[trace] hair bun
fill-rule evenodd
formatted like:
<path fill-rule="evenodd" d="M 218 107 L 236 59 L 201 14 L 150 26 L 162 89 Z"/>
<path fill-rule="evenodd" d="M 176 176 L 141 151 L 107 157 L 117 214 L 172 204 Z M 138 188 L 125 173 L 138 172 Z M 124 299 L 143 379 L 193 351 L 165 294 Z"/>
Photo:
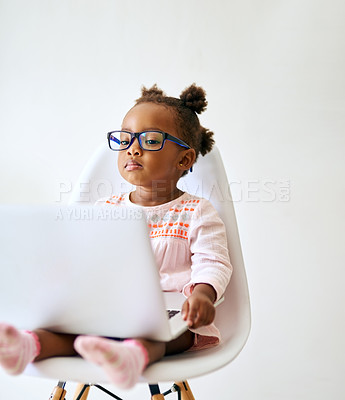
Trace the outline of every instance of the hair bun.
<path fill-rule="evenodd" d="M 199 87 L 194 83 L 189 87 L 187 88 L 181 93 L 180 98 L 185 106 L 189 108 L 193 111 L 199 114 L 206 110 L 207 105 L 206 94 L 206 93 L 203 88 Z"/>

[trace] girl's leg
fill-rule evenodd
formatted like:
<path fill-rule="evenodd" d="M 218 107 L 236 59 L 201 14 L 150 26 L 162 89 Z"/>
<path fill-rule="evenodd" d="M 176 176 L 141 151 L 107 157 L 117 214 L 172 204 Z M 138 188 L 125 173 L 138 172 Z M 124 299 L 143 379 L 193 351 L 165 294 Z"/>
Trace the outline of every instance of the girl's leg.
<path fill-rule="evenodd" d="M 195 334 L 188 330 L 186 332 L 177 338 L 167 343 L 166 344 L 166 350 L 164 355 L 169 355 L 178 354 L 183 352 L 187 350 L 191 347 L 193 347 Z"/>
<path fill-rule="evenodd" d="M 59 356 L 71 356 L 78 355 L 73 346 L 75 338 L 77 337 L 77 335 L 69 334 L 56 333 L 45 330 L 39 330 L 33 331 L 37 335 L 40 345 L 41 349 L 34 361 L 39 361 L 50 357 Z"/>
<path fill-rule="evenodd" d="M 78 353 L 85 359 L 102 367 L 108 376 L 111 382 L 124 389 L 134 386 L 144 369 L 150 364 L 161 359 L 164 355 L 168 355 L 180 353 L 186 350 L 192 346 L 194 341 L 194 334 L 188 331 L 178 338 L 168 343 L 151 341 L 142 339 L 128 340 L 121 342 L 105 338 L 85 336 L 79 336 L 75 342 L 75 347 Z"/>
<path fill-rule="evenodd" d="M 44 330 L 37 330 L 33 332 L 37 335 L 40 345 L 40 352 L 37 356 L 34 361 L 38 361 L 47 358 L 55 356 L 73 356 L 78 354 L 74 348 L 74 342 L 77 336 L 77 335 L 57 333 Z M 157 342 L 140 339 L 137 340 L 142 343 L 148 352 L 149 364 L 150 364 L 160 359 L 165 355 L 171 355 L 183 352 L 189 349 L 194 344 L 194 334 L 189 330 L 177 338 L 169 342 Z"/>

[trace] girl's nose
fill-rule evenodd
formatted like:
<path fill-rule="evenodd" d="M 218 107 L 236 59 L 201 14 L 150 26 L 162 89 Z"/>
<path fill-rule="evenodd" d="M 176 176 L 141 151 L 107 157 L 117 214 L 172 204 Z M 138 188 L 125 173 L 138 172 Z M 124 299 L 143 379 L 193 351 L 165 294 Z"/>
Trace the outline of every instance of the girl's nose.
<path fill-rule="evenodd" d="M 130 155 L 134 156 L 135 155 L 140 155 L 142 154 L 142 150 L 139 143 L 137 138 L 134 138 L 134 140 L 132 144 L 127 150 L 127 154 Z"/>

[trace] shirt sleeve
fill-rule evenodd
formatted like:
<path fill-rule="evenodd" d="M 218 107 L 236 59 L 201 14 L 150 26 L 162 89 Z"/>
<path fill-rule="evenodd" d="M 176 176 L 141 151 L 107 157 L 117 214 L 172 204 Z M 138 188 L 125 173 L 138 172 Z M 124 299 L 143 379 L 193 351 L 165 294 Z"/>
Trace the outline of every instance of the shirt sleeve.
<path fill-rule="evenodd" d="M 227 243 L 227 239 L 225 227 L 217 212 L 210 202 L 203 199 L 199 204 L 197 212 L 191 222 L 189 239 L 190 243 L 192 265 L 191 266 L 191 280 L 183 287 L 183 293 L 188 297 L 192 292 L 195 284 L 200 283 L 210 284 L 215 289 L 217 296 L 217 300 L 222 296 L 230 280 L 232 272 L 232 267 L 230 260 Z"/>

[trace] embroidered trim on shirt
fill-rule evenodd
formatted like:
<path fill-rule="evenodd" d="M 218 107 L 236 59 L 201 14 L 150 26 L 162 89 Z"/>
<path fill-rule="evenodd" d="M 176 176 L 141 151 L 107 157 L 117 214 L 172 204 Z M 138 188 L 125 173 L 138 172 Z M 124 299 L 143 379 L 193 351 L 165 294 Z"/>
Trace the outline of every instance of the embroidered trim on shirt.
<path fill-rule="evenodd" d="M 118 204 L 124 201 L 126 197 L 122 196 L 115 195 L 110 198 L 110 199 L 105 202 L 108 204 Z"/>
<path fill-rule="evenodd" d="M 188 233 L 190 224 L 188 222 L 194 217 L 198 215 L 195 212 L 201 200 L 197 199 L 189 199 L 187 200 L 182 200 L 168 209 L 156 209 L 153 213 L 147 212 L 147 220 L 150 231 L 149 235 L 151 239 L 162 237 L 173 237 L 188 240 Z M 125 203 L 126 198 L 126 194 L 122 194 L 120 195 L 115 195 L 106 201 L 106 204 L 113 205 L 121 205 Z"/>
<path fill-rule="evenodd" d="M 163 237 L 176 237 L 184 239 L 188 239 L 188 230 L 184 228 L 189 228 L 189 224 L 185 224 L 181 222 L 170 223 L 167 222 L 163 224 L 153 224 L 149 223 L 148 226 L 149 228 L 153 228 L 150 232 L 150 238 Z M 164 227 L 169 226 L 168 229 Z"/>

